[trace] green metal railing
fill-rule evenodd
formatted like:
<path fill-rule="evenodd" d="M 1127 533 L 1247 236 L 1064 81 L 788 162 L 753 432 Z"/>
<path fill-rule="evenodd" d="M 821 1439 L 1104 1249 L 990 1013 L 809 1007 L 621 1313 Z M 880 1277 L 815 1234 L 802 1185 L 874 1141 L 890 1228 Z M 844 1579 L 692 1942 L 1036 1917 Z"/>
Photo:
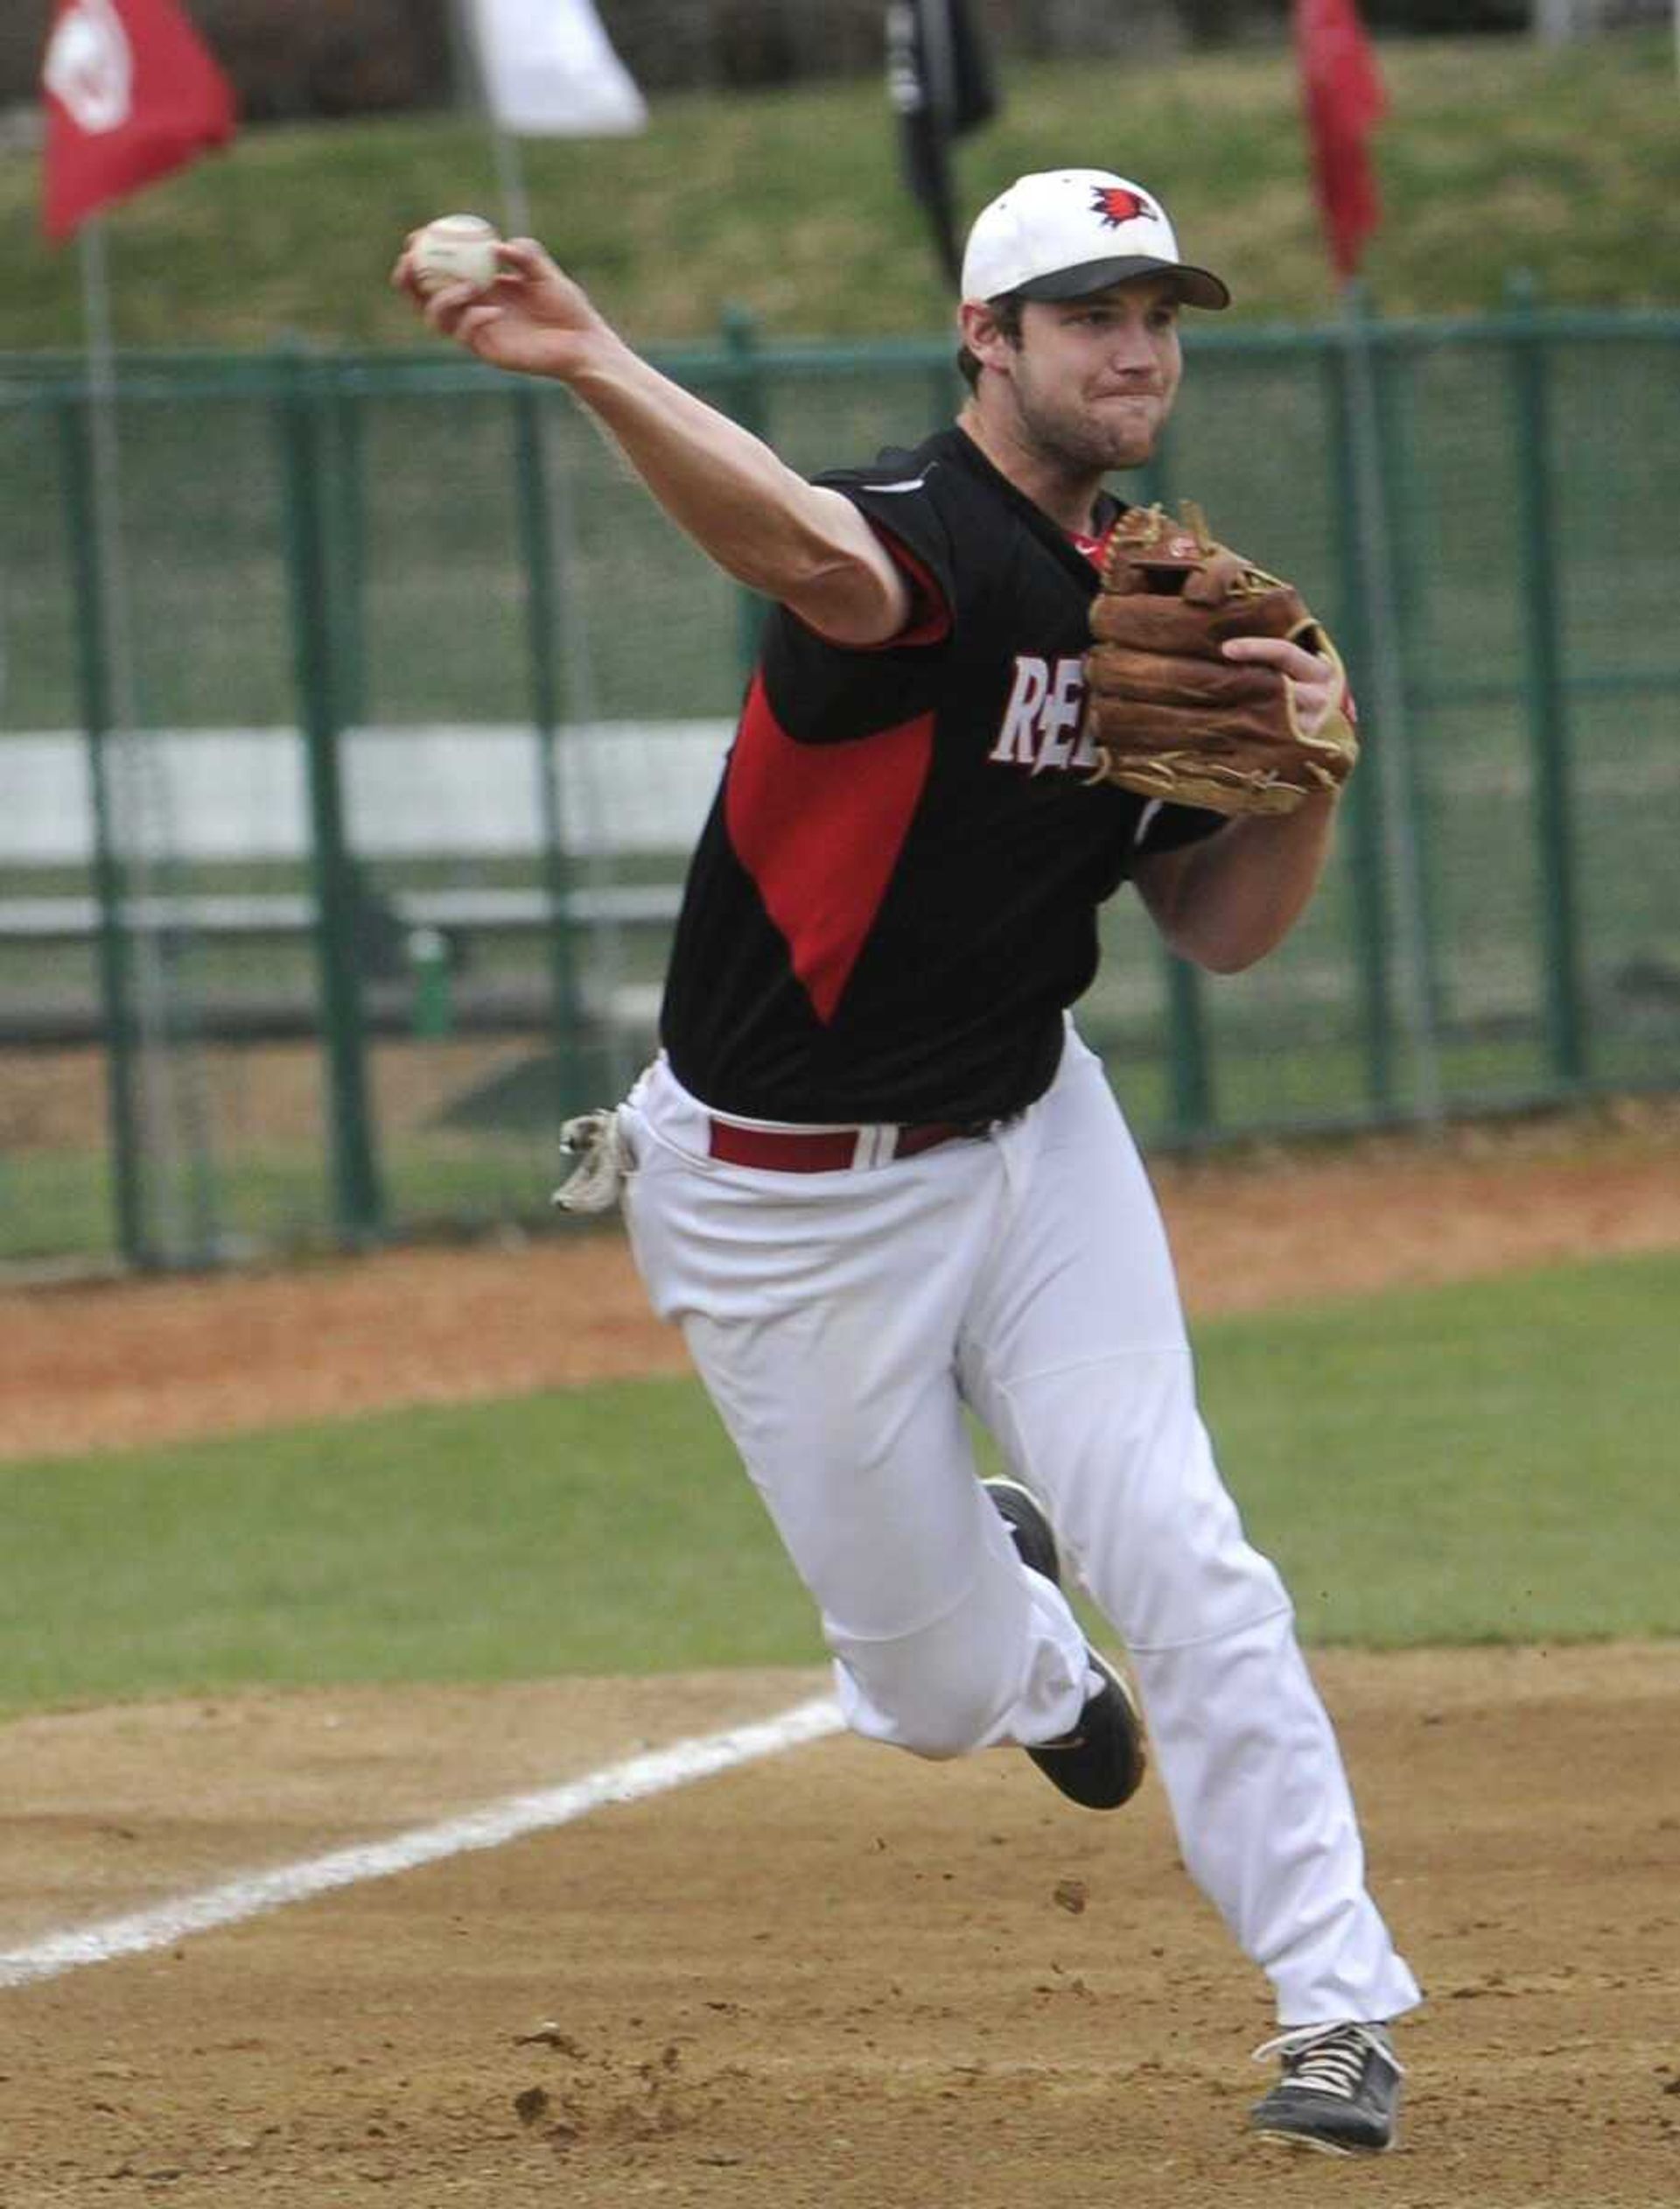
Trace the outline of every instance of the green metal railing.
<path fill-rule="evenodd" d="M 0 705 L 0 779 L 10 737 L 57 731 L 84 746 L 95 833 L 86 853 L 46 864 L 0 836 L 0 1053 L 83 1052 L 107 1096 L 98 1156 L 55 1152 L 0 1176 L 0 1258 L 100 1245 L 151 1266 L 214 1257 L 160 1205 L 159 1149 L 199 1139 L 170 1128 L 159 1056 L 197 1055 L 215 1109 L 218 1247 L 377 1238 L 540 1212 L 555 1119 L 600 1095 L 642 1046 L 684 851 L 636 810 L 668 772 L 661 731 L 731 719 L 763 613 L 678 540 L 566 395 L 440 353 L 347 357 L 296 351 L 125 361 L 115 404 L 122 466 L 122 574 L 102 567 L 89 389 L 74 359 L 0 359 L 0 487 L 18 524 L 0 564 L 7 684 Z M 1680 589 L 1680 315 L 1550 313 L 1516 279 L 1504 312 L 1487 318 L 1197 333 L 1173 431 L 1128 496 L 1200 499 L 1222 533 L 1298 581 L 1338 637 L 1364 706 L 1368 755 L 1350 789 L 1334 873 L 1289 944 L 1240 983 L 1214 982 L 1166 956 L 1116 900 L 1104 971 L 1082 1013 L 1144 1135 L 1166 1145 L 1520 1107 L 1680 1082 L 1680 940 L 1671 856 L 1680 828 L 1680 642 L 1668 612 Z M 771 346 L 735 313 L 715 345 L 660 355 L 662 365 L 812 469 L 920 438 L 961 400 L 948 344 Z M 110 802 L 113 762 L 147 745 L 166 802 L 162 730 L 290 731 L 308 822 L 301 853 L 173 845 L 165 801 L 144 868 Z M 528 743 L 528 832 L 507 849 L 388 850 L 353 803 L 357 730 L 521 730 Z M 166 987 L 194 993 L 179 1018 L 136 999 L 136 880 L 178 892 Z M 141 734 L 118 728 L 107 658 L 112 588 L 130 595 Z M 300 1050 L 318 1065 L 318 1124 L 283 1124 L 276 1100 Z M 607 790 L 581 732 L 603 722 L 627 728 L 629 775 Z M 91 934 L 38 921 L 50 896 L 92 906 Z M 254 916 L 290 897 L 311 923 L 261 936 Z M 243 929 L 202 917 L 246 901 Z"/>

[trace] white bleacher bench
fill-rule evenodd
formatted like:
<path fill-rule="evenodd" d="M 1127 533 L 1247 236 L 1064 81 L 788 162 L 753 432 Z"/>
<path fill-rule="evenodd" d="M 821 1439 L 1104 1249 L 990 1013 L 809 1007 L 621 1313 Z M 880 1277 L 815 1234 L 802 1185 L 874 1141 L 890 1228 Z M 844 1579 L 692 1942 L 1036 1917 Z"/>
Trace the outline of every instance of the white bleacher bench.
<path fill-rule="evenodd" d="M 668 924 L 676 917 L 680 875 L 715 791 L 732 723 L 716 719 L 573 724 L 553 735 L 554 790 L 542 789 L 543 751 L 534 729 L 520 724 L 382 726 L 346 730 L 340 742 L 346 839 L 357 862 L 524 860 L 541 869 L 546 822 L 556 828 L 571 874 L 558 908 L 572 927 Z M 152 730 L 108 745 L 121 849 L 136 841 L 162 864 L 189 870 L 306 860 L 311 836 L 306 748 L 295 728 Z M 88 866 L 94 854 L 94 824 L 88 745 L 77 731 L 0 735 L 0 866 L 11 873 L 10 894 L 0 896 L 0 945 L 88 942 L 102 925 L 98 905 L 85 893 L 46 894 L 26 887 L 32 870 Z M 314 902 L 303 892 L 218 891 L 133 897 L 122 909 L 129 929 L 248 939 L 304 934 L 316 924 Z M 547 886 L 413 888 L 375 881 L 370 894 L 403 925 L 471 931 L 531 931 L 550 924 L 556 904 Z M 626 856 L 669 862 L 670 880 L 645 883 L 593 882 L 591 868 Z"/>
<path fill-rule="evenodd" d="M 358 858 L 374 859 L 539 857 L 549 816 L 569 859 L 688 852 L 698 834 L 717 785 L 733 724 L 715 719 L 576 724 L 554 733 L 554 789 L 542 789 L 542 750 L 531 727 L 511 724 L 382 726 L 346 729 L 339 743 L 346 839 Z M 119 815 L 149 831 L 141 840 L 174 860 L 227 865 L 304 859 L 312 845 L 306 749 L 296 729 L 279 727 L 150 731 L 107 742 L 108 768 Z M 94 849 L 94 819 L 88 742 L 77 731 L 0 734 L 0 868 L 84 864 Z"/>

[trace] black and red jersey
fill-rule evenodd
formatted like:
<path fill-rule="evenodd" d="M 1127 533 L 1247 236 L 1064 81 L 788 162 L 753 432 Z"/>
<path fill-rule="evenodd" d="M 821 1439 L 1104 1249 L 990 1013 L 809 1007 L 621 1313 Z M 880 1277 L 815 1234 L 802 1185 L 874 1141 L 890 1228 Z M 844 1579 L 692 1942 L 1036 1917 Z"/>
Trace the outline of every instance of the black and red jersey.
<path fill-rule="evenodd" d="M 762 1119 L 836 1122 L 991 1119 L 1021 1110 L 1047 1087 L 1062 1047 L 1062 1014 L 1090 985 L 1100 957 L 1096 908 L 1129 875 L 1135 852 L 1184 844 L 1222 826 L 1220 816 L 1158 804 L 1088 779 L 1096 759 L 1081 740 L 1082 663 L 1097 572 L 1084 551 L 994 468 L 964 432 L 952 428 L 870 467 L 821 478 L 855 501 L 914 580 L 917 602 L 906 632 L 875 650 L 836 647 L 780 607 L 772 610 L 720 788 L 691 863 L 666 988 L 661 1030 L 674 1072 L 690 1091 L 721 1111 Z"/>

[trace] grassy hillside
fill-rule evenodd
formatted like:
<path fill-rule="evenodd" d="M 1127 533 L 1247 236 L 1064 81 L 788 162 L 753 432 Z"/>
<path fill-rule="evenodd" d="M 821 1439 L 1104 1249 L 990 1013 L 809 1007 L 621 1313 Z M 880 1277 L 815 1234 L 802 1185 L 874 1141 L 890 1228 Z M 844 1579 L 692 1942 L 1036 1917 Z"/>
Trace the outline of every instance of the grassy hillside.
<path fill-rule="evenodd" d="M 720 101 L 697 96 L 661 102 L 648 133 L 631 140 L 528 142 L 523 150 L 536 226 L 631 333 L 651 343 L 712 333 L 726 302 L 741 302 L 775 335 L 922 335 L 942 328 L 947 309 L 919 213 L 903 192 L 882 88 L 869 82 Z M 1559 52 L 1520 40 L 1441 40 L 1382 48 L 1392 112 L 1377 144 L 1389 218 L 1368 267 L 1386 312 L 1435 313 L 1493 305 L 1509 267 L 1531 267 L 1555 303 L 1680 305 L 1680 102 L 1670 39 L 1662 32 L 1622 35 Z M 446 207 L 498 206 L 483 135 L 452 116 L 375 123 L 248 130 L 228 156 L 199 165 L 116 212 L 110 227 L 118 339 L 125 345 L 260 347 L 290 335 L 346 347 L 412 342 L 416 329 L 382 281 L 402 231 Z M 1292 60 L 1283 48 L 1148 67 L 1013 67 L 1000 120 L 959 151 L 959 198 L 969 210 L 1022 170 L 1066 160 L 1110 165 L 1150 182 L 1167 198 L 1186 250 L 1229 275 L 1246 319 L 1320 319 L 1334 300 L 1309 188 Z M 77 345 L 80 334 L 76 253 L 38 242 L 37 154 L 0 151 L 0 224 L 10 241 L 0 351 Z"/>

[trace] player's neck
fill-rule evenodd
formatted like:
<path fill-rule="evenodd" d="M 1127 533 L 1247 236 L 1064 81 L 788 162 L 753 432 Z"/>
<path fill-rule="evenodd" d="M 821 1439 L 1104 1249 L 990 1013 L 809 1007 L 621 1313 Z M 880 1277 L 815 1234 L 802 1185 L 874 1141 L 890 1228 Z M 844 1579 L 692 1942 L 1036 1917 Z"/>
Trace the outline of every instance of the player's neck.
<path fill-rule="evenodd" d="M 996 420 L 971 401 L 958 416 L 958 425 L 1003 476 L 1071 536 L 1095 535 L 1096 502 L 1104 485 L 1104 471 L 1070 467 L 1066 461 L 1011 433 L 1008 422 Z"/>

